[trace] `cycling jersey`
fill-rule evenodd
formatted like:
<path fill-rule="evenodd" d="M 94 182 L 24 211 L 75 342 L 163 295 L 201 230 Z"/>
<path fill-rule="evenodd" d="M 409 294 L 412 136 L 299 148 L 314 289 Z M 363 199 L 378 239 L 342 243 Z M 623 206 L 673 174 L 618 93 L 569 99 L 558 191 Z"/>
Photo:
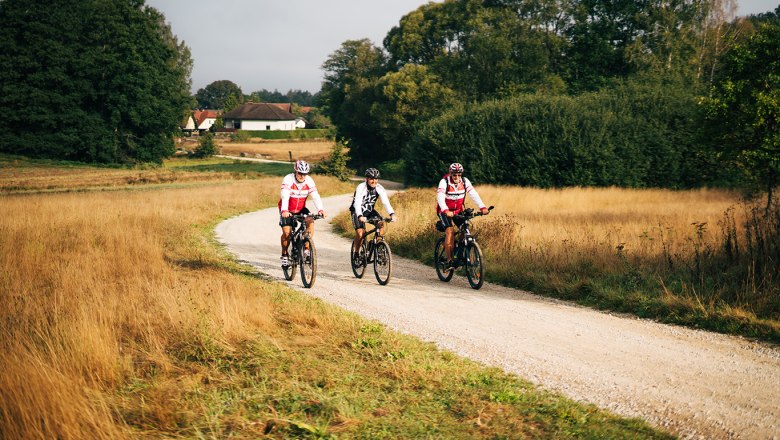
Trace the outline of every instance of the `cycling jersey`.
<path fill-rule="evenodd" d="M 322 202 L 313 179 L 307 175 L 302 183 L 298 182 L 295 177 L 294 173 L 284 176 L 281 187 L 280 198 L 278 205 L 280 212 L 285 211 L 295 214 L 299 213 L 305 206 L 308 196 L 311 195 L 315 206 L 318 211 L 323 210 Z"/>
<path fill-rule="evenodd" d="M 374 207 L 378 198 L 381 200 L 389 215 L 392 215 L 394 212 L 387 195 L 386 191 L 381 184 L 377 183 L 374 188 L 369 187 L 365 182 L 363 182 L 357 186 L 354 194 L 351 209 L 357 216 L 364 216 L 368 217 L 371 212 L 374 211 Z"/>
<path fill-rule="evenodd" d="M 446 174 L 439 183 L 437 191 L 437 214 L 448 210 L 458 215 L 464 208 L 465 195 L 468 194 L 480 210 L 486 207 L 477 192 L 470 183 L 469 179 L 462 177 L 457 184 L 451 181 L 449 174 Z"/>

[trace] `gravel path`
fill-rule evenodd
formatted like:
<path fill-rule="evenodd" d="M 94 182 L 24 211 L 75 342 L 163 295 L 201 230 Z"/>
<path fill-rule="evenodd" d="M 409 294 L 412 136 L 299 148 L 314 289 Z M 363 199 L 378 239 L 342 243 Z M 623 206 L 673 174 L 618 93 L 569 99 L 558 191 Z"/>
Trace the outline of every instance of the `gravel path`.
<path fill-rule="evenodd" d="M 640 417 L 683 438 L 780 439 L 780 349 L 738 338 L 601 312 L 487 283 L 478 291 L 472 290 L 464 277 L 456 275 L 450 283 L 440 283 L 433 269 L 417 262 L 393 256 L 393 276 L 388 286 L 378 286 L 369 267 L 361 280 L 353 277 L 349 263 L 349 240 L 334 234 L 327 219 L 316 222 L 315 240 L 318 254 L 318 276 L 312 289 L 303 289 L 298 275 L 289 285 L 336 305 L 479 362 L 498 367 L 580 401 L 589 402 L 624 416 Z M 285 283 L 278 264 L 280 232 L 276 207 L 228 219 L 216 226 L 217 237 L 238 259 Z M 350 194 L 323 199 L 330 214 L 348 206 Z"/>

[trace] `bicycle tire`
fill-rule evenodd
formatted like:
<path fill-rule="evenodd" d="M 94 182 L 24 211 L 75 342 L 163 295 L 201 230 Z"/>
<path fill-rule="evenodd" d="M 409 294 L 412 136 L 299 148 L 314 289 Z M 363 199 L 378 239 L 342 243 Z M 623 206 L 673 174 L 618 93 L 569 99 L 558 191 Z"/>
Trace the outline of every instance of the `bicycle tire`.
<path fill-rule="evenodd" d="M 443 237 L 436 242 L 434 254 L 434 264 L 436 271 L 438 277 L 441 281 L 446 282 L 450 281 L 454 273 L 454 269 L 452 268 L 446 269 L 446 251 L 444 247 L 444 242 L 445 238 Z"/>
<path fill-rule="evenodd" d="M 297 263 L 297 256 L 292 253 L 287 252 L 289 256 L 288 259 L 289 263 L 288 266 L 282 266 L 283 273 L 285 280 L 290 281 L 294 279 L 296 273 Z"/>
<path fill-rule="evenodd" d="M 392 272 L 392 254 L 389 245 L 383 241 L 379 241 L 374 248 L 374 259 L 373 263 L 374 271 L 377 282 L 381 285 L 387 285 L 390 279 Z"/>
<path fill-rule="evenodd" d="M 469 283 L 473 289 L 479 289 L 482 287 L 484 279 L 484 264 L 483 255 L 480 247 L 476 241 L 467 244 L 465 251 L 465 259 L 466 273 Z"/>
<path fill-rule="evenodd" d="M 359 265 L 355 265 L 355 257 L 354 252 L 350 244 L 350 263 L 353 273 L 357 279 L 361 279 L 364 274 L 366 266 L 366 257 L 367 253 L 365 239 L 361 244 L 359 251 L 359 253 L 362 253 L 361 264 Z"/>
<path fill-rule="evenodd" d="M 316 254 L 316 250 L 312 240 L 308 237 L 301 241 L 299 252 L 301 279 L 304 287 L 311 288 L 316 278 L 317 269 Z M 309 257 L 304 257 L 304 250 L 308 243 Z"/>

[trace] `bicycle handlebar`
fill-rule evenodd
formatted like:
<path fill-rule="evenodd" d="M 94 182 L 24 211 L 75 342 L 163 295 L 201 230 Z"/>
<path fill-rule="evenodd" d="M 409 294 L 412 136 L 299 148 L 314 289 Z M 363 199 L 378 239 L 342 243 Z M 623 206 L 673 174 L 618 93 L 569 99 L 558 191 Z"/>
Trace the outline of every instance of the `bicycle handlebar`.
<path fill-rule="evenodd" d="M 470 218 L 471 218 L 479 216 L 487 215 L 486 213 L 478 212 L 475 213 L 473 208 L 469 208 L 465 210 L 460 214 L 457 214 L 453 217 Z M 495 206 L 491 206 L 487 208 L 489 212 L 493 210 Z"/>
<path fill-rule="evenodd" d="M 297 220 L 302 220 L 306 218 L 311 218 L 315 220 L 323 218 L 325 216 L 318 214 L 314 214 L 308 213 L 310 214 L 292 214 L 291 217 Z"/>
<path fill-rule="evenodd" d="M 367 218 L 366 222 L 369 223 L 374 224 L 379 222 L 380 221 L 391 222 L 393 221 L 392 217 L 381 217 L 375 216 L 373 217 Z"/>

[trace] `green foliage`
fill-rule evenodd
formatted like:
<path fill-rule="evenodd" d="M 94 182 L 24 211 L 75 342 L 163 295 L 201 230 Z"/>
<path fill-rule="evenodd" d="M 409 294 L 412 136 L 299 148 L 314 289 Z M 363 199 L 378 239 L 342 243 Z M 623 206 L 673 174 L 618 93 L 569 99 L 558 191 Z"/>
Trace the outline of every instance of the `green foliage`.
<path fill-rule="evenodd" d="M 214 140 L 214 135 L 211 133 L 207 133 L 206 135 L 202 136 L 200 140 L 198 145 L 193 152 L 193 157 L 200 158 L 205 158 L 210 157 L 214 155 L 218 152 L 218 147 Z"/>
<path fill-rule="evenodd" d="M 346 181 L 355 174 L 355 170 L 348 168 L 347 163 L 349 160 L 346 145 L 340 142 L 336 142 L 330 150 L 329 158 L 317 165 L 318 173 L 334 176 L 342 181 Z"/>
<path fill-rule="evenodd" d="M 81 0 L 77 1 L 6 0 L 0 3 L 0 103 L 0 151 L 31 156 L 95 162 L 160 162 L 174 152 L 172 136 L 191 104 L 189 77 L 192 65 L 189 49 L 173 35 L 162 14 L 138 1 Z"/>
<path fill-rule="evenodd" d="M 370 115 L 373 103 L 377 101 L 379 91 L 376 86 L 379 79 L 385 72 L 385 57 L 381 49 L 376 47 L 367 39 L 347 41 L 323 63 L 322 68 L 326 73 L 321 93 L 322 107 L 324 112 L 332 121 L 336 127 L 336 137 L 350 140 L 352 159 L 360 163 L 372 158 L 374 153 L 380 151 L 383 144 L 379 122 Z"/>
<path fill-rule="evenodd" d="M 282 103 L 293 103 L 302 106 L 315 106 L 318 98 L 318 94 L 313 95 L 308 91 L 291 89 L 285 94 L 283 94 L 276 89 L 272 92 L 262 88 L 261 90 L 252 92 L 249 97 L 249 99 L 255 102 Z"/>
<path fill-rule="evenodd" d="M 768 200 L 772 200 L 771 196 L 780 179 L 780 18 L 766 18 L 758 23 L 758 29 L 748 40 L 732 49 L 725 58 L 719 79 L 714 86 L 708 104 L 711 129 L 721 142 L 723 159 L 734 164 L 741 169 L 747 178 L 769 194 Z"/>
<path fill-rule="evenodd" d="M 231 110 L 244 101 L 244 97 L 240 87 L 231 81 L 227 80 L 219 80 L 211 83 L 197 91 L 195 97 L 197 101 L 198 108 L 205 109 L 220 109 Z M 232 106 L 229 109 L 228 105 Z"/>
<path fill-rule="evenodd" d="M 446 170 L 446 164 L 455 161 L 463 163 L 469 175 L 479 182 L 550 187 L 572 186 L 687 187 L 718 182 L 724 173 L 709 162 L 706 146 L 699 137 L 699 122 L 703 116 L 694 96 L 678 88 L 628 83 L 615 88 L 576 97 L 537 95 L 526 95 L 507 100 L 476 104 L 448 112 L 422 127 L 405 157 L 407 178 L 410 183 L 427 185 L 436 182 Z"/>

